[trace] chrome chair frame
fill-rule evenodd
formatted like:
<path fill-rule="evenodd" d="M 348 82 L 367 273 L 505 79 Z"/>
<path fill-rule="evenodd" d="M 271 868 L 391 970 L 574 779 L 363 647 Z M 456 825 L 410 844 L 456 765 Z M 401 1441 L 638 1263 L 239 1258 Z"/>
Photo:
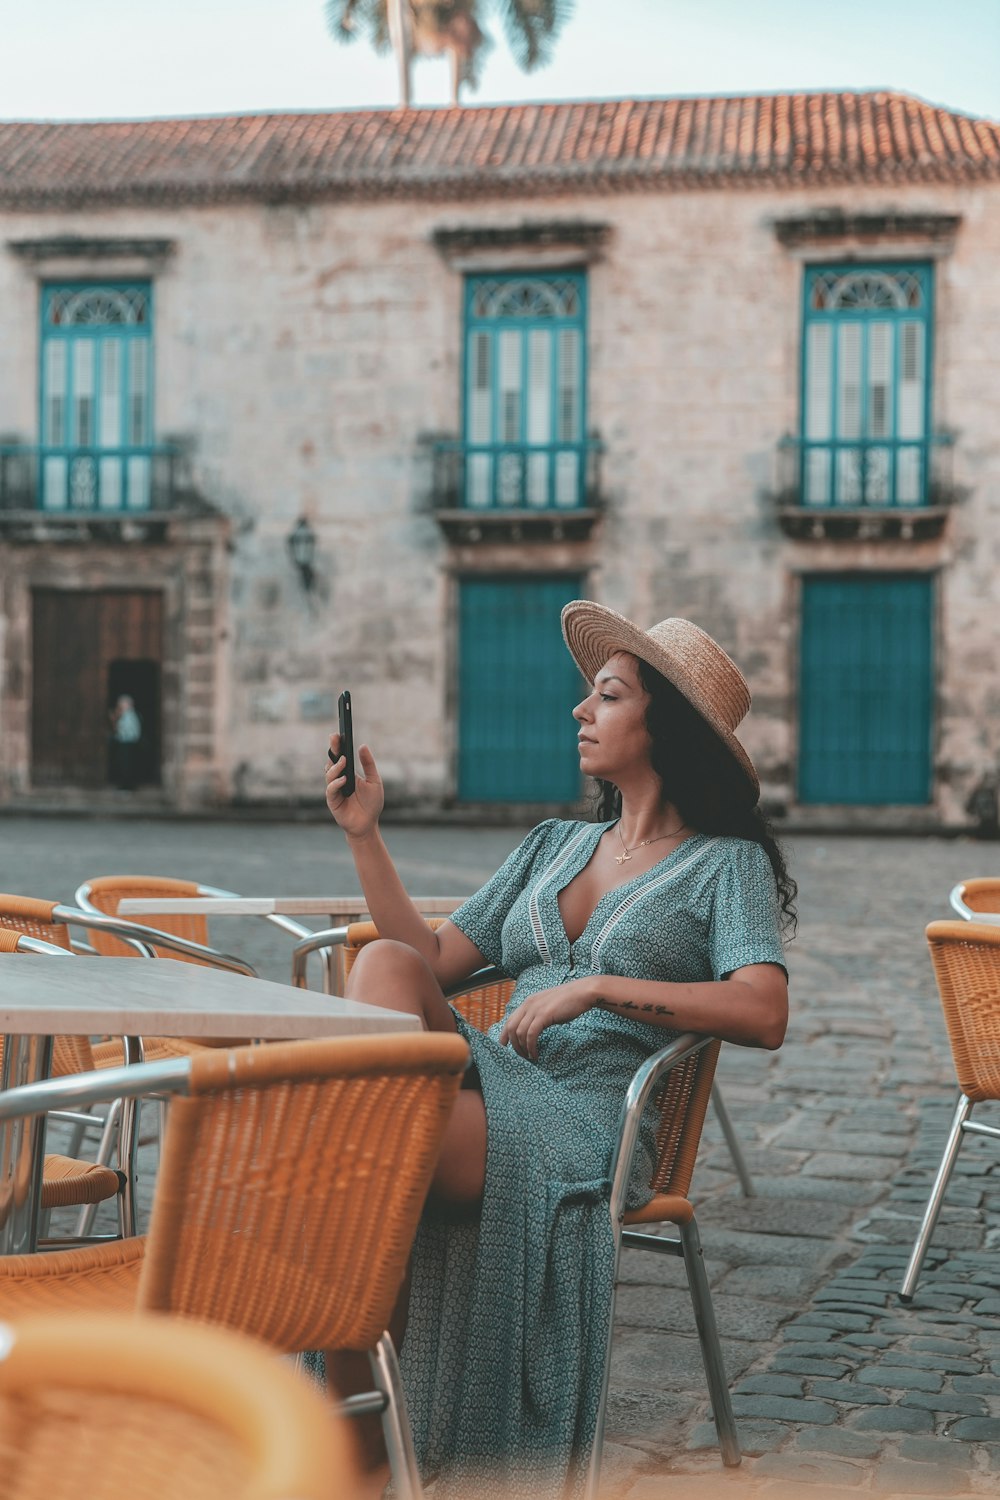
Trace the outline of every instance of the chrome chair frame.
<path fill-rule="evenodd" d="M 627 1195 L 643 1112 L 667 1072 L 714 1041 L 711 1037 L 685 1033 L 648 1059 L 635 1073 L 621 1110 L 619 1139 L 611 1167 L 610 1211 L 614 1241 L 614 1284 L 609 1318 L 601 1395 L 584 1500 L 595 1500 L 599 1492 L 600 1474 L 621 1250 L 623 1245 L 682 1257 L 685 1267 L 712 1408 L 724 1466 L 735 1467 L 741 1463 L 741 1453 L 701 1244 L 694 1216 L 687 1225 L 679 1225 L 676 1239 L 624 1227 Z"/>
<path fill-rule="evenodd" d="M 262 918 L 298 940 L 307 939 L 313 935 L 312 930 L 291 918 L 277 913 L 268 913 Z M 90 883 L 86 882 L 79 886 L 74 896 L 78 909 L 92 916 L 105 916 L 90 898 Z M 238 893 L 208 885 L 198 884 L 196 890 L 199 897 L 221 899 L 239 899 Z M 218 959 L 241 963 L 209 946 L 202 955 L 208 963 L 208 953 L 217 955 Z M 166 940 L 172 934 L 164 934 L 156 940 L 159 947 L 172 947 Z M 131 926 L 140 926 L 130 919 L 117 917 L 111 920 L 126 922 Z M 251 975 L 256 972 L 246 966 Z M 179 948 L 182 953 L 188 950 Z"/>
<path fill-rule="evenodd" d="M 989 925 L 1000 925 L 1000 909 L 996 912 L 978 912 L 968 906 L 965 900 L 967 882 L 959 882 L 951 890 L 949 894 L 949 903 L 958 916 L 964 920 L 980 922 Z"/>

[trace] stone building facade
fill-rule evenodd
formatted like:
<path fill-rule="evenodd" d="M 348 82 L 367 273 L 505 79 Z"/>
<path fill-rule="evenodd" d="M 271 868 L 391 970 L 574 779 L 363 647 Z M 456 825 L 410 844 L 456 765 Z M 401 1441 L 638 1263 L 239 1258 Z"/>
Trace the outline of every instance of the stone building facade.
<path fill-rule="evenodd" d="M 684 614 L 714 633 L 744 667 L 755 696 L 744 732 L 772 809 L 797 826 L 964 827 L 985 815 L 1000 757 L 1000 435 L 994 411 L 1000 380 L 1000 128 L 893 94 L 840 94 L 92 124 L 0 124 L 0 793 L 8 806 L 108 796 L 107 713 L 116 693 L 132 692 L 146 725 L 144 801 L 186 808 L 315 800 L 338 690 L 351 688 L 361 737 L 373 743 L 395 809 L 522 815 L 576 800 L 574 680 L 558 636 L 558 604 L 585 593 L 645 623 Z"/>

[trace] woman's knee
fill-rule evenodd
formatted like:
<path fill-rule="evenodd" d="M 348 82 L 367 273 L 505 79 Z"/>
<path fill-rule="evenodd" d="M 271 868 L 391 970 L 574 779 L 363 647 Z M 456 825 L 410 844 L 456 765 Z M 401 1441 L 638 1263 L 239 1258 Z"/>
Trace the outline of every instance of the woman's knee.
<path fill-rule="evenodd" d="M 364 946 L 357 955 L 348 978 L 348 990 L 372 979 L 386 980 L 421 981 L 433 975 L 425 959 L 407 944 L 391 939 L 376 939 Z"/>

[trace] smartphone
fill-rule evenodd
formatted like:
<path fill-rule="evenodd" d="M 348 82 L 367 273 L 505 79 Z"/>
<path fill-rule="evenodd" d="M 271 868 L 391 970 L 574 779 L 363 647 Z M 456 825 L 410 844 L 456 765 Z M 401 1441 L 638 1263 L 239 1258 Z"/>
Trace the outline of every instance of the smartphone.
<path fill-rule="evenodd" d="M 353 726 L 350 691 L 342 691 L 338 700 L 338 711 L 341 754 L 346 757 L 345 773 L 344 796 L 354 795 L 356 785 L 355 776 Z"/>

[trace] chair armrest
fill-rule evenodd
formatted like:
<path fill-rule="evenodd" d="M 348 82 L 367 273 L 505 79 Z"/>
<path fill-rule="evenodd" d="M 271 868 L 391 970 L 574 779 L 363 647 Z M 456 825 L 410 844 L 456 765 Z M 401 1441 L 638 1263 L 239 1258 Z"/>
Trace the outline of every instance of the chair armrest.
<path fill-rule="evenodd" d="M 710 1044 L 715 1038 L 686 1032 L 646 1060 L 635 1073 L 622 1106 L 618 1141 L 610 1169 L 611 1183 L 610 1209 L 613 1223 L 620 1223 L 624 1217 L 627 1193 L 642 1115 L 654 1091 L 664 1076 L 677 1065 Z"/>
<path fill-rule="evenodd" d="M 499 983 L 507 980 L 511 977 L 503 970 L 497 966 L 489 965 L 475 972 L 445 989 L 444 993 L 446 999 L 453 999 L 489 984 Z"/>
<path fill-rule="evenodd" d="M 28 952 L 50 956 L 73 957 L 73 953 L 68 949 L 56 944 L 37 938 L 26 933 L 20 933 L 17 939 L 17 952 Z"/>
<path fill-rule="evenodd" d="M 60 1077 L 0 1091 L 0 1121 L 28 1118 L 59 1109 L 77 1109 L 126 1097 L 141 1097 L 152 1093 L 183 1094 L 188 1093 L 192 1061 L 190 1056 Z"/>
<path fill-rule="evenodd" d="M 950 892 L 949 901 L 954 911 L 964 920 L 978 923 L 989 926 L 1000 926 L 1000 911 L 978 911 L 969 907 L 964 898 L 965 883 L 958 883 Z"/>
<path fill-rule="evenodd" d="M 155 957 L 154 948 L 164 949 L 198 959 L 209 965 L 256 978 L 256 970 L 244 960 L 178 936 L 128 920 L 60 905 L 53 910 L 57 919 L 71 925 L 106 932 L 136 948 L 142 956 Z"/>
<path fill-rule="evenodd" d="M 307 962 L 310 954 L 347 944 L 349 928 L 345 926 L 313 932 L 295 944 L 292 951 L 292 986 L 307 989 Z"/>

